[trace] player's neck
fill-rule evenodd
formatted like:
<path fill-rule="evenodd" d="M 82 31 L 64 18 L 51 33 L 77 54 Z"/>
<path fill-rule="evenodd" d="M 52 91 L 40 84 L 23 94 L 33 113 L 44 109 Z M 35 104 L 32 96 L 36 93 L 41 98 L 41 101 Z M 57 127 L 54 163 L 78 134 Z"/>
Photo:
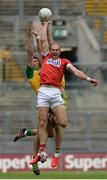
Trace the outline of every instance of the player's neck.
<path fill-rule="evenodd" d="M 52 60 L 53 58 L 54 60 L 59 58 L 59 56 L 52 56 Z"/>

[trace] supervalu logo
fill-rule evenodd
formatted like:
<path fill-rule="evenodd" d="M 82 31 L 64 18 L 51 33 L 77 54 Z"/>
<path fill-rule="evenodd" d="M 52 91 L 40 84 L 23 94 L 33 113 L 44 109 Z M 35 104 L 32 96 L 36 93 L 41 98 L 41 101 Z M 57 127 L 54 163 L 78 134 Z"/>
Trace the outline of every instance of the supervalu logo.
<path fill-rule="evenodd" d="M 52 66 L 60 67 L 61 65 L 61 60 L 59 59 L 54 59 L 56 60 L 52 59 L 48 59 L 46 63 L 47 64 L 54 65 Z"/>

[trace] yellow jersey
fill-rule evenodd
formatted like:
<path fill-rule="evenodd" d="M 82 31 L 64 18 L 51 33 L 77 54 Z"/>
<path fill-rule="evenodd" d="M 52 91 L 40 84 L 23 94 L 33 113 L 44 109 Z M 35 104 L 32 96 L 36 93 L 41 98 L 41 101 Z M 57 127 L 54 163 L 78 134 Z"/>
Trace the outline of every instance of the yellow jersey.
<path fill-rule="evenodd" d="M 26 69 L 26 75 L 29 83 L 34 91 L 35 91 L 36 95 L 38 94 L 38 90 L 40 85 L 40 80 L 39 69 L 36 69 L 32 67 L 27 66 Z"/>

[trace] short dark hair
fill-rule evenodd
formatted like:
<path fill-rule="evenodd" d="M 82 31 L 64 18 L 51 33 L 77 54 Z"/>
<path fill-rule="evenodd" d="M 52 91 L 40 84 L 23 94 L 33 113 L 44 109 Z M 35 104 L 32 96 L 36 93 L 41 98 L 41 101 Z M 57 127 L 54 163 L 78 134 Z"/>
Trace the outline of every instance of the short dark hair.
<path fill-rule="evenodd" d="M 38 59 L 38 57 L 37 56 L 33 56 L 33 59 Z"/>

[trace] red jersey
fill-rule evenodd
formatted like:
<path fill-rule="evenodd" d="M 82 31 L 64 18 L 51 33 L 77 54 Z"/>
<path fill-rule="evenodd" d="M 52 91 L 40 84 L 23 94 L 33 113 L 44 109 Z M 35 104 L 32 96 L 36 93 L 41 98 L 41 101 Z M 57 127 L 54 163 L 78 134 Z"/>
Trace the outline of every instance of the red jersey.
<path fill-rule="evenodd" d="M 64 75 L 64 70 L 65 72 L 66 66 L 67 64 L 71 63 L 68 59 L 62 58 L 54 59 L 56 60 L 52 59 L 52 58 L 51 54 L 48 53 L 43 59 L 41 68 L 40 73 L 40 85 L 45 85 L 47 84 L 52 85 L 56 87 L 60 88 L 63 75 Z"/>

